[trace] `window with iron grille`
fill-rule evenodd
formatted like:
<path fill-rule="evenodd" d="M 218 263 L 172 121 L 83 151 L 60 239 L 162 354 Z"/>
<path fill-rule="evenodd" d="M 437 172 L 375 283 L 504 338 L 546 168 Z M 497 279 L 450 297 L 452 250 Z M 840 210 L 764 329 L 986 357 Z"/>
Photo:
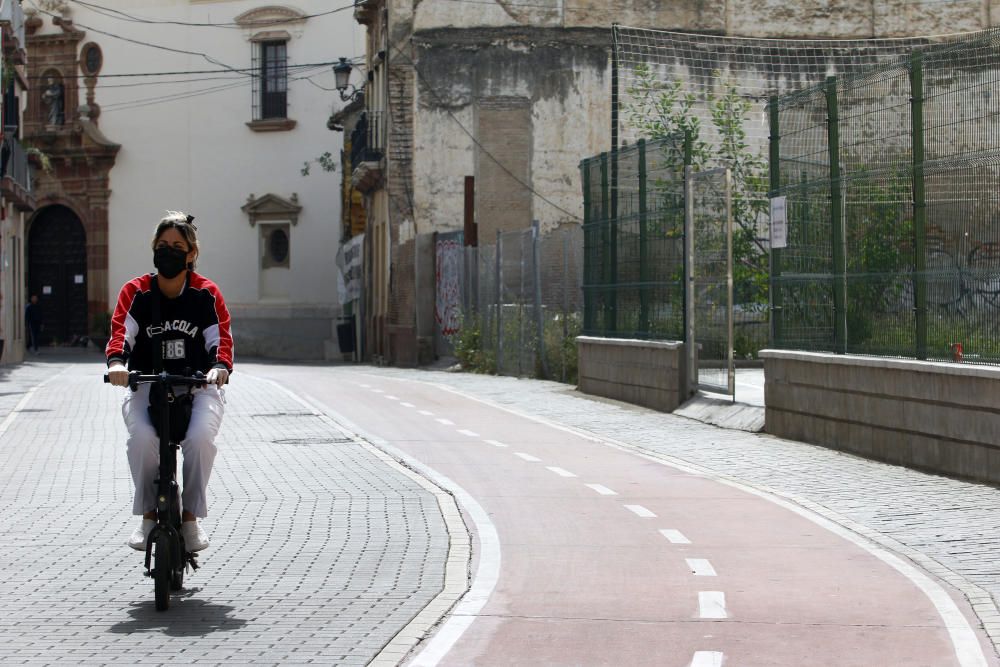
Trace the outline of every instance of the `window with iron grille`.
<path fill-rule="evenodd" d="M 281 119 L 287 118 L 287 41 L 264 41 L 254 44 L 253 114 L 253 120 Z"/>

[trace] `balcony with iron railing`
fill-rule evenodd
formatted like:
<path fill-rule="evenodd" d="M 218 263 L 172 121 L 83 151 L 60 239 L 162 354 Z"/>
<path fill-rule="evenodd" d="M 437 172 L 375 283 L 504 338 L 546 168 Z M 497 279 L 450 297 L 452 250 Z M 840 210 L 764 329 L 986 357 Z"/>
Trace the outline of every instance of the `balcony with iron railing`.
<path fill-rule="evenodd" d="M 385 134 L 384 113 L 366 111 L 361 116 L 350 137 L 350 153 L 352 173 L 352 183 L 354 187 L 362 191 L 369 191 L 378 186 L 381 181 L 383 167 L 382 163 L 385 149 Z"/>
<path fill-rule="evenodd" d="M 3 51 L 5 56 L 14 63 L 23 64 L 26 60 L 26 47 L 25 18 L 20 0 L 0 0 L 0 26 L 3 32 Z"/>
<path fill-rule="evenodd" d="M 10 202 L 18 209 L 22 211 L 30 211 L 35 209 L 36 204 L 32 190 L 32 181 L 31 168 L 26 150 L 16 137 L 17 127 L 4 127 L 3 137 L 0 141 L 0 194 L 6 202 Z"/>

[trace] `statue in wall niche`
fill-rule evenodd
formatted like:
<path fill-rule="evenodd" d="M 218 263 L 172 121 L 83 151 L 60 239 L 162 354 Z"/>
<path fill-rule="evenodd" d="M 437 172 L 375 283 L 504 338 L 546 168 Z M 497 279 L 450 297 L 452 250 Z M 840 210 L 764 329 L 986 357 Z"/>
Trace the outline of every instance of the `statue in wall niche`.
<path fill-rule="evenodd" d="M 57 82 L 53 77 L 49 77 L 47 81 L 46 87 L 41 96 L 43 104 L 47 106 L 48 110 L 47 115 L 47 125 L 63 125 L 65 120 L 64 105 L 64 88 L 62 84 Z"/>

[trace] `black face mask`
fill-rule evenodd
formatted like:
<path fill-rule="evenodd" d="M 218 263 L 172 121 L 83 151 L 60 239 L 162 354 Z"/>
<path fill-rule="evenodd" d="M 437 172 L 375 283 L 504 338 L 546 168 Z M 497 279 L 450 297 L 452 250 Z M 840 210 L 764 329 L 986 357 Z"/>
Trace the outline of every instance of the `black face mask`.
<path fill-rule="evenodd" d="M 154 266 L 158 270 L 159 274 L 168 279 L 172 279 L 181 273 L 187 266 L 187 252 L 169 246 L 165 246 L 154 249 Z"/>

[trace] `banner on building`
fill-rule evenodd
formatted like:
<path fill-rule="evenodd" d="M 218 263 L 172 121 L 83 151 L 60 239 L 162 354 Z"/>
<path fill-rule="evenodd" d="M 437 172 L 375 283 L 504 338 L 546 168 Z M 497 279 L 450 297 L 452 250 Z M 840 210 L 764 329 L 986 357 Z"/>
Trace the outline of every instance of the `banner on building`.
<path fill-rule="evenodd" d="M 338 251 L 336 261 L 338 269 L 338 292 L 341 305 L 360 298 L 363 284 L 363 262 L 364 234 L 359 234 L 343 244 Z"/>

